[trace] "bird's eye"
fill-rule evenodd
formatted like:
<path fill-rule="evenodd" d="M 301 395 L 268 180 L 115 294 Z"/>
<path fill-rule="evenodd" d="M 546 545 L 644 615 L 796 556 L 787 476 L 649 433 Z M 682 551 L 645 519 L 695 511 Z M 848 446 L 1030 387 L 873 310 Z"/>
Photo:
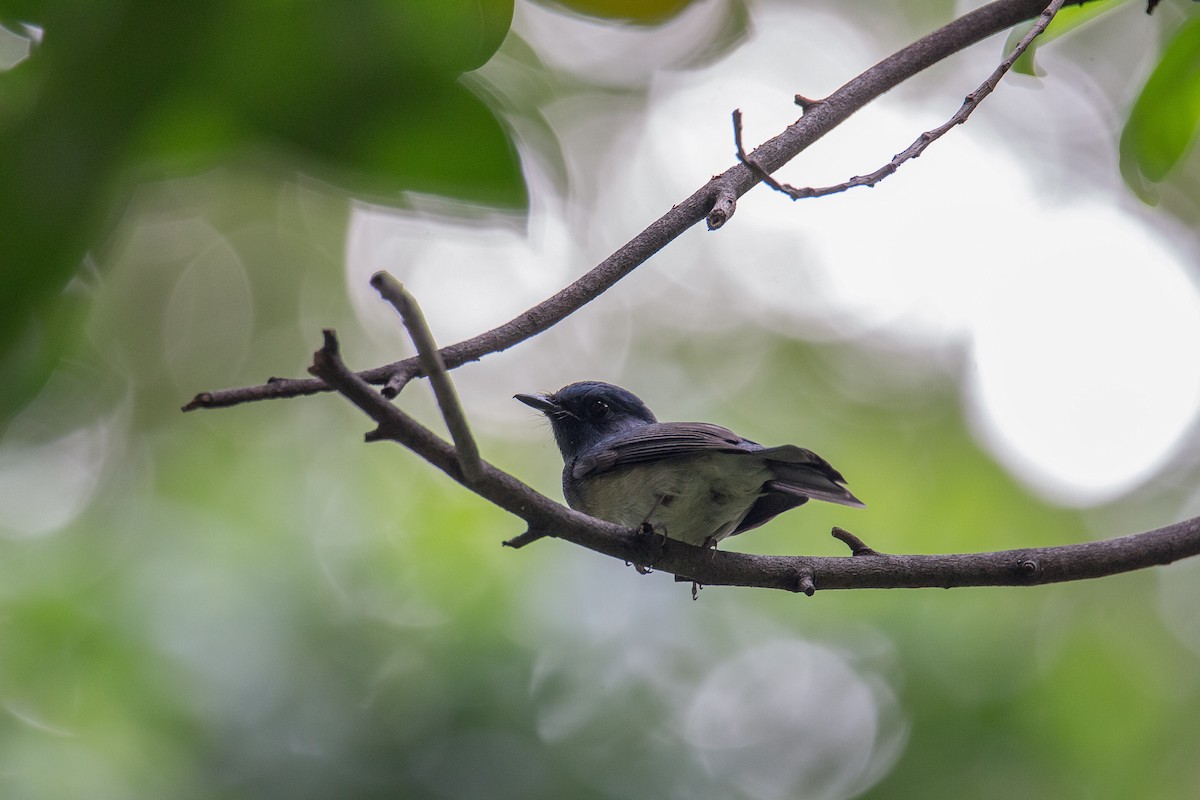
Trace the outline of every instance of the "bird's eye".
<path fill-rule="evenodd" d="M 588 404 L 587 411 L 588 416 L 594 420 L 599 420 L 608 416 L 610 412 L 609 406 L 605 401 L 598 399 L 594 399 Z"/>

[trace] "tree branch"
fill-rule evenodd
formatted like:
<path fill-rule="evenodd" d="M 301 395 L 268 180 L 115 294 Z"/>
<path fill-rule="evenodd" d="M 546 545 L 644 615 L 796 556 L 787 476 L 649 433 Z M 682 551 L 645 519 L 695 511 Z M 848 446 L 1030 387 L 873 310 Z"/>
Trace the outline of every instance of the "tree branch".
<path fill-rule="evenodd" d="M 811 595 L 818 589 L 889 588 L 1030 585 L 1094 578 L 1168 563 L 1200 554 L 1200 517 L 1117 539 L 1064 546 L 957 555 L 895 555 L 876 552 L 855 535 L 836 527 L 832 534 L 851 549 L 850 557 L 760 556 L 701 548 L 598 520 L 562 506 L 479 458 L 445 370 L 508 347 L 546 329 L 604 291 L 693 224 L 707 217 L 710 227 L 719 228 L 733 213 L 739 196 L 877 95 L 949 54 L 1038 12 L 1045 4 L 1034 0 L 1000 0 L 960 19 L 873 67 L 822 101 L 796 97 L 804 112 L 799 121 L 746 157 L 738 140 L 739 164 L 714 179 L 587 274 L 546 301 L 496 329 L 438 351 L 416 305 L 399 284 L 380 272 L 371 283 L 402 312 L 419 356 L 356 374 L 343 363 L 334 331 L 328 329 L 309 369 L 315 380 L 270 380 L 266 385 L 198 395 L 185 409 L 231 405 L 245 401 L 337 390 L 373 420 L 377 427 L 366 435 L 366 441 L 392 440 L 405 446 L 483 498 L 523 519 L 528 529 L 504 544 L 519 548 L 549 535 L 643 567 L 648 566 L 698 584 L 774 588 Z M 412 376 L 430 375 L 448 426 L 459 444 L 456 449 L 389 401 Z M 382 393 L 370 384 L 386 384 Z"/>
<path fill-rule="evenodd" d="M 711 180 L 569 286 L 501 326 L 440 350 L 446 369 L 453 369 L 492 353 L 502 351 L 548 329 L 593 300 L 695 224 L 707 218 L 710 228 L 720 228 L 734 212 L 736 200 L 761 180 L 759 174 L 741 162 Z M 797 97 L 803 112 L 799 120 L 749 154 L 762 171 L 771 174 L 875 98 L 937 62 L 985 38 L 1042 13 L 1048 0 L 997 0 L 959 18 L 876 64 L 819 102 Z M 330 390 L 330 386 L 321 379 L 273 379 L 262 385 L 198 393 L 182 410 L 225 407 L 252 401 L 308 395 Z M 399 374 L 415 376 L 423 374 L 415 357 L 358 373 L 368 383 L 384 384 Z M 1088 0 L 1069 0 L 1073 4 L 1082 4 Z"/>
<path fill-rule="evenodd" d="M 594 519 L 557 503 L 483 460 L 479 479 L 470 485 L 464 479 L 454 447 L 402 411 L 342 362 L 334 332 L 326 329 L 324 346 L 315 353 L 311 371 L 373 419 L 378 427 L 367 436 L 368 441 L 390 439 L 404 445 L 477 494 L 526 521 L 529 531 L 506 543 L 515 547 L 549 534 L 600 553 L 703 584 L 781 589 L 810 595 L 819 589 L 964 587 L 969 586 L 1023 586 L 1095 578 L 1164 564 L 1200 554 L 1200 517 L 1146 532 L 1103 541 L 1061 546 L 958 555 L 893 555 L 874 552 L 854 535 L 836 528 L 833 535 L 850 545 L 853 555 L 844 557 L 768 556 L 704 549 L 671 539 L 642 536 L 637 530 Z"/>

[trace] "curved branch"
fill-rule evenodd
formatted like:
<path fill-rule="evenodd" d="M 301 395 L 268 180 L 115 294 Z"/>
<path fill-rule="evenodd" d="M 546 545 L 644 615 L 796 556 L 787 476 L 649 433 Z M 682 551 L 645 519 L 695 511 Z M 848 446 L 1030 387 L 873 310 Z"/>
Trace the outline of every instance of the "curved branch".
<path fill-rule="evenodd" d="M 1114 539 L 1063 546 L 956 555 L 894 555 L 875 552 L 853 535 L 835 528 L 834 534 L 851 548 L 853 555 L 842 557 L 766 556 L 705 549 L 598 520 L 562 506 L 484 460 L 478 480 L 469 484 L 463 477 L 455 448 L 399 409 L 341 361 L 334 332 L 325 331 L 325 345 L 315 353 L 311 371 L 352 402 L 376 422 L 378 428 L 367 435 L 369 442 L 387 438 L 407 447 L 480 496 L 523 519 L 529 531 L 507 543 L 516 547 L 547 534 L 634 564 L 646 565 L 704 585 L 724 585 L 781 589 L 810 595 L 818 589 L 1022 586 L 1094 578 L 1160 565 L 1200 554 L 1200 517 L 1150 531 Z"/>
<path fill-rule="evenodd" d="M 735 200 L 759 182 L 760 176 L 741 162 L 711 180 L 569 286 L 501 326 L 440 350 L 447 370 L 506 349 L 544 331 L 593 300 L 695 224 L 707 219 L 712 228 L 721 227 L 733 212 Z M 1049 4 L 1049 0 L 997 0 L 955 20 L 871 67 L 819 102 L 805 99 L 802 118 L 749 154 L 755 163 L 766 173 L 774 172 L 872 100 L 937 62 L 985 38 L 1040 14 Z M 235 406 L 243 402 L 308 395 L 330 390 L 330 386 L 320 379 L 273 379 L 263 385 L 199 393 L 182 410 Z M 413 376 L 421 374 L 417 359 L 411 358 L 358 373 L 367 383 L 386 384 L 397 371 Z M 1071 4 L 1082 4 L 1088 0 L 1071 0 Z"/>

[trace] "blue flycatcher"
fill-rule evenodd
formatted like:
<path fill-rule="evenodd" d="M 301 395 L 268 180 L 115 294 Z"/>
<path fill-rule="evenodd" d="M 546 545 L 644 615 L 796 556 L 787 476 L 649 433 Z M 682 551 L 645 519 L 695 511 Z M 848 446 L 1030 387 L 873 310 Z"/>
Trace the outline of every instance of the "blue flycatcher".
<path fill-rule="evenodd" d="M 515 398 L 547 415 L 564 461 L 563 492 L 570 507 L 592 516 L 633 528 L 648 524 L 660 534 L 698 546 L 713 547 L 727 537 L 758 527 L 781 513 L 815 499 L 855 507 L 866 506 L 844 487 L 845 478 L 815 452 L 791 445 L 766 448 L 717 425 L 705 423 L 661 423 L 638 397 L 615 385 L 591 381 L 574 383 L 548 395 L 516 394 Z"/>

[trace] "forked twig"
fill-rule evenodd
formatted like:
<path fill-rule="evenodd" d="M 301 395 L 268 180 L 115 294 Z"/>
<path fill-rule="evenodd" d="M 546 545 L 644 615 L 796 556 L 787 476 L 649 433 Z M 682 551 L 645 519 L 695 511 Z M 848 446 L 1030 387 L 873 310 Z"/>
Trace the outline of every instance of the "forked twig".
<path fill-rule="evenodd" d="M 1043 33 L 1067 0 L 1053 0 L 1038 17 L 1033 26 L 985 81 L 965 98 L 959 109 L 943 124 L 931 130 L 923 132 L 909 147 L 894 156 L 889 163 L 866 175 L 855 176 L 841 183 L 824 187 L 798 187 L 776 181 L 749 156 L 745 154 L 742 142 L 742 119 L 740 109 L 732 112 L 735 146 L 738 159 L 758 175 L 765 184 L 795 200 L 832 195 L 859 186 L 872 187 L 897 171 L 902 164 L 918 157 L 934 142 L 955 126 L 963 124 L 984 99 L 996 88 L 1003 77 L 1037 37 Z M 806 111 L 821 101 L 813 101 L 805 98 L 802 106 Z"/>

